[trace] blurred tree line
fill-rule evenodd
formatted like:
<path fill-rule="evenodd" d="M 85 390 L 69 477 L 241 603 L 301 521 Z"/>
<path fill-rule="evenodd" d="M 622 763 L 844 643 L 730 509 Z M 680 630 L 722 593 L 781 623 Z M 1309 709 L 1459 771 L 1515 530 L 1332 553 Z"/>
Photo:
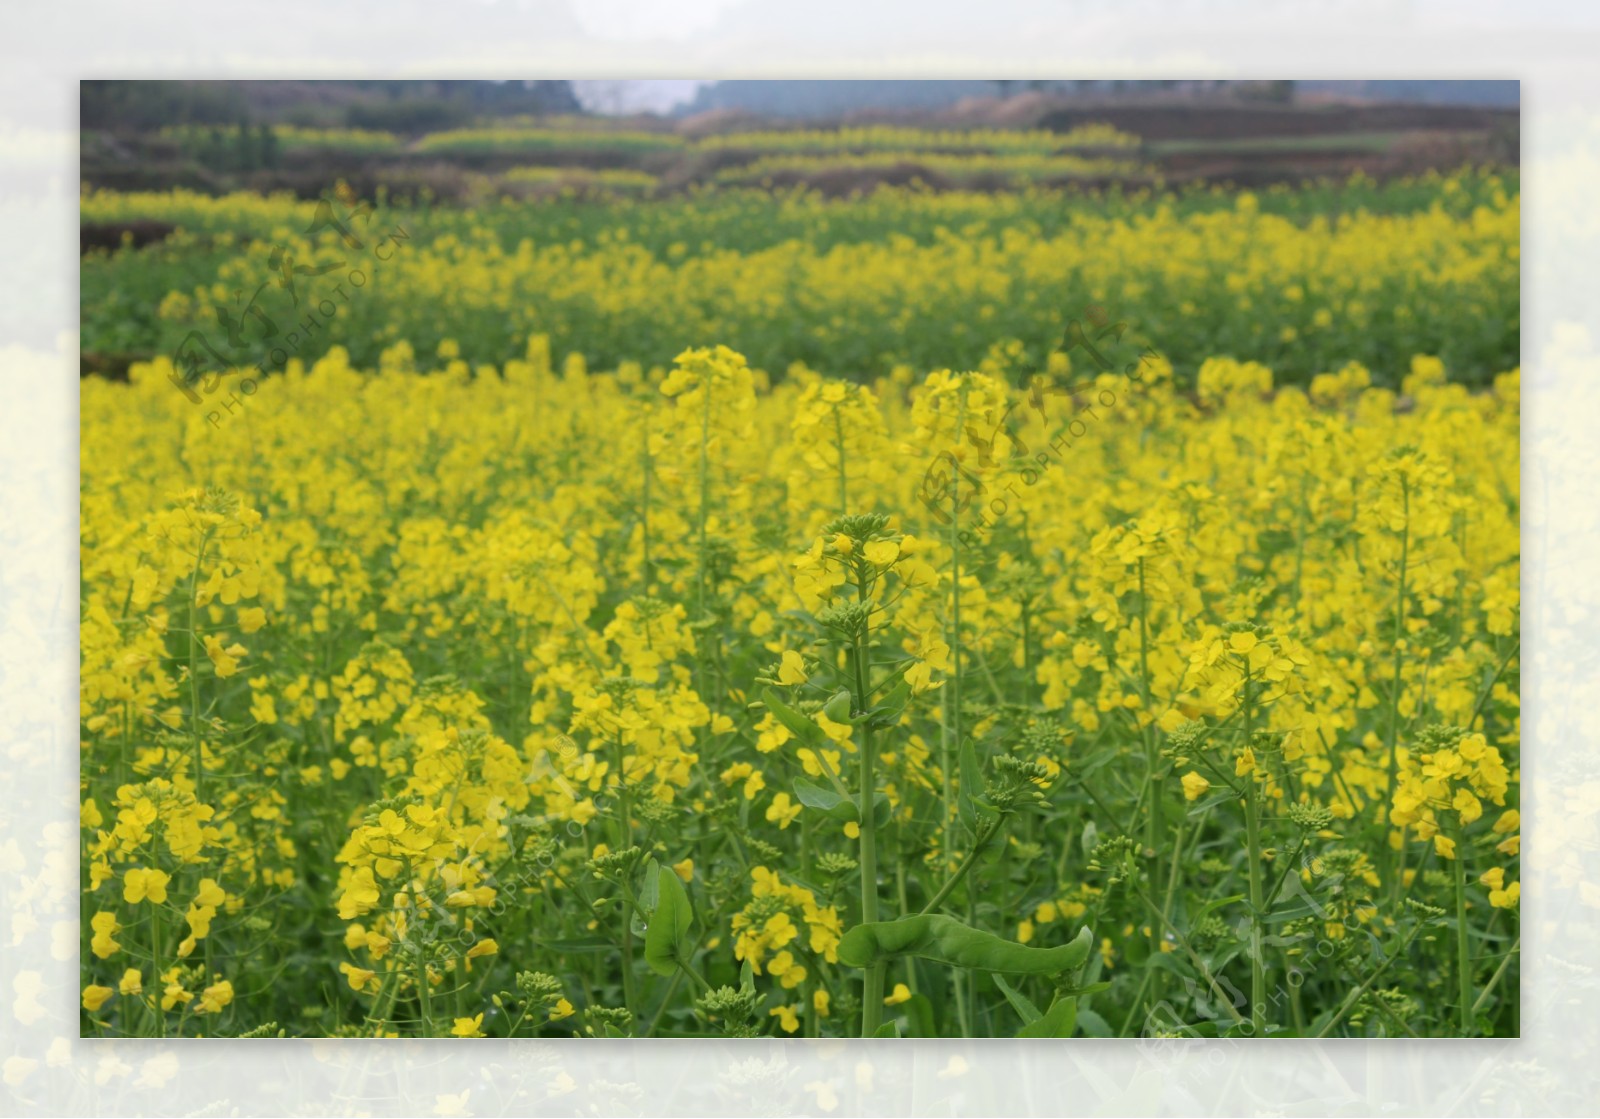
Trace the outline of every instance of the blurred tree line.
<path fill-rule="evenodd" d="M 274 130 L 267 123 L 252 127 L 239 121 L 229 133 L 213 125 L 199 142 L 191 146 L 191 153 L 206 169 L 222 172 L 234 171 L 245 172 L 277 168 L 280 164 L 280 143 Z"/>
<path fill-rule="evenodd" d="M 1290 80 L 1240 81 L 1236 80 L 1083 80 L 995 80 L 991 83 L 1002 100 L 1021 92 L 1050 92 L 1120 97 L 1180 94 L 1187 97 L 1224 96 L 1241 100 L 1289 103 L 1294 101 L 1296 81 Z"/>
<path fill-rule="evenodd" d="M 233 170 L 264 166 L 275 153 L 262 149 L 259 131 L 248 138 L 250 126 L 288 122 L 311 127 L 343 126 L 412 134 L 460 126 L 483 117 L 580 113 L 582 109 L 569 80 L 484 81 L 452 80 L 251 81 L 87 80 L 80 83 L 80 128 L 118 132 L 147 132 L 167 126 L 212 126 L 218 130 L 231 129 L 232 156 L 218 150 L 203 158 L 232 159 Z"/>

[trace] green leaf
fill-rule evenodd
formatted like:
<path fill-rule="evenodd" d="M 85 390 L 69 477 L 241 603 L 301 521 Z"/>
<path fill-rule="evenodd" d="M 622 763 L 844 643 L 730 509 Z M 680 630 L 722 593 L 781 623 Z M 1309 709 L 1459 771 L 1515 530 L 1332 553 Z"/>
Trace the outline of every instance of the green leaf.
<path fill-rule="evenodd" d="M 1224 791 L 1219 795 L 1215 795 L 1196 802 L 1189 807 L 1187 815 L 1192 818 L 1202 815 L 1211 809 L 1230 802 L 1236 802 L 1239 798 L 1237 794 L 1230 791 Z"/>
<path fill-rule="evenodd" d="M 1210 902 L 1200 909 L 1196 915 L 1189 919 L 1188 925 L 1191 929 L 1197 926 L 1200 921 L 1216 910 L 1236 903 L 1245 899 L 1247 895 L 1239 894 L 1220 898 Z"/>
<path fill-rule="evenodd" d="M 892 813 L 892 808 L 887 794 L 881 791 L 874 794 L 874 827 L 881 827 L 888 823 Z"/>
<path fill-rule="evenodd" d="M 1213 975 L 1219 974 L 1230 963 L 1236 958 L 1244 955 L 1246 945 L 1242 943 L 1235 944 L 1219 951 L 1214 954 L 1214 958 L 1208 959 L 1208 965 Z"/>
<path fill-rule="evenodd" d="M 1157 952 L 1146 961 L 1148 966 L 1156 967 L 1187 979 L 1195 979 L 1196 975 L 1188 961 L 1178 953 L 1167 953 Z"/>
<path fill-rule="evenodd" d="M 872 729 L 888 729 L 898 724 L 911 695 L 910 686 L 902 679 L 884 695 L 882 699 L 869 713 L 868 727 Z"/>
<path fill-rule="evenodd" d="M 980 767 L 971 738 L 962 743 L 959 753 L 960 798 L 958 804 L 959 819 L 968 830 L 975 833 L 981 797 L 985 788 Z"/>
<path fill-rule="evenodd" d="M 855 802 L 828 788 L 801 777 L 794 780 L 795 797 L 802 805 L 819 810 L 831 818 L 847 822 L 859 819 L 859 811 Z"/>
<path fill-rule="evenodd" d="M 687 936 L 692 918 L 692 907 L 682 883 L 675 872 L 658 874 L 659 901 L 650 919 L 645 936 L 644 953 L 647 964 L 660 975 L 671 976 L 687 954 Z"/>
<path fill-rule="evenodd" d="M 637 895 L 638 907 L 630 916 L 630 928 L 635 936 L 645 936 L 648 918 L 658 904 L 659 894 L 658 878 L 660 868 L 654 857 L 647 857 L 639 890 Z"/>
<path fill-rule="evenodd" d="M 763 700 L 779 721 L 804 745 L 815 749 L 821 747 L 826 740 L 826 735 L 818 724 L 784 703 L 779 699 L 771 688 L 765 688 L 762 693 Z"/>
<path fill-rule="evenodd" d="M 892 1019 L 879 1026 L 873 1036 L 876 1038 L 899 1038 L 901 1035 L 898 1019 Z"/>
<path fill-rule="evenodd" d="M 823 708 L 823 714 L 833 722 L 843 724 L 852 723 L 852 709 L 853 697 L 848 689 L 841 688 L 826 702 Z"/>
<path fill-rule="evenodd" d="M 1081 834 L 1080 844 L 1083 855 L 1087 858 L 1091 856 L 1098 843 L 1098 830 L 1094 821 L 1090 820 L 1085 825 Z"/>
<path fill-rule="evenodd" d="M 1027 1025 L 1016 1036 L 1020 1038 L 1067 1038 L 1072 1036 L 1076 1026 L 1078 1014 L 1077 999 L 1071 996 L 1058 996 L 1040 1019 Z"/>
<path fill-rule="evenodd" d="M 560 954 L 596 954 L 615 950 L 615 942 L 609 938 L 599 937 L 583 937 L 585 938 L 543 940 L 539 941 L 539 946 Z"/>
<path fill-rule="evenodd" d="M 1275 908 L 1264 916 L 1263 921 L 1268 924 L 1277 924 L 1304 917 L 1315 916 L 1319 918 L 1325 917 L 1327 910 L 1308 896 L 1296 900 L 1285 906 Z"/>
<path fill-rule="evenodd" d="M 653 912 L 659 901 L 659 887 L 658 880 L 660 868 L 654 857 L 647 858 L 638 895 L 639 907 L 647 915 Z"/>
<path fill-rule="evenodd" d="M 996 984 L 1011 1005 L 1022 1018 L 1025 1026 L 1029 1026 L 1039 1021 L 1043 1016 L 1034 1003 L 1010 985 L 1001 974 L 995 973 L 993 977 Z"/>
<path fill-rule="evenodd" d="M 1078 1020 L 1087 1036 L 1099 1038 L 1108 1038 L 1114 1035 L 1110 1026 L 1102 1016 L 1091 1010 L 1083 1009 L 1078 1012 Z"/>
<path fill-rule="evenodd" d="M 837 948 L 837 960 L 849 967 L 865 968 L 898 956 L 915 956 L 952 966 L 1018 975 L 1055 975 L 1079 969 L 1090 955 L 1094 935 L 1086 925 L 1071 942 L 1052 948 L 1036 948 L 1005 940 L 992 933 L 970 927 L 940 913 L 858 925 L 846 931 Z"/>
<path fill-rule="evenodd" d="M 1109 989 L 1113 985 L 1107 981 L 1090 983 L 1079 987 L 1064 987 L 1059 989 L 1057 993 L 1061 997 L 1088 998 Z"/>

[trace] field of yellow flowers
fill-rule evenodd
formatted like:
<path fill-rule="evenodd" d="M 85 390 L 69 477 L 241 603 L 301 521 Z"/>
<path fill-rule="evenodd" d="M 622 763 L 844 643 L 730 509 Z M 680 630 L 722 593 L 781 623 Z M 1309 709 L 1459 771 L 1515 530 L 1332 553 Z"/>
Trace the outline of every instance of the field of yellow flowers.
<path fill-rule="evenodd" d="M 1515 188 L 1451 180 L 1402 213 L 1300 213 L 1304 198 L 1206 203 L 1130 198 L 1070 216 L 1043 243 L 927 214 L 1029 205 L 1023 196 L 936 199 L 891 192 L 841 205 L 769 197 L 774 223 L 923 223 L 920 232 L 673 252 L 655 205 L 615 203 L 604 242 L 509 245 L 494 225 L 538 216 L 435 213 L 457 229 L 405 247 L 338 329 L 273 371 L 233 371 L 198 405 L 169 356 L 136 361 L 126 382 L 86 378 L 81 393 L 82 1032 L 117 1036 L 1513 1036 L 1519 1031 L 1519 378 L 1515 357 Z M 134 334 L 166 342 L 238 268 L 271 278 L 265 243 L 179 242 L 85 261 L 85 332 L 115 330 L 119 290 Z M 225 206 L 269 237 L 293 203 L 170 196 L 86 197 L 84 210 L 153 216 Z M 1079 304 L 1007 310 L 1006 291 L 1089 276 Z M 977 329 L 946 362 L 927 360 L 943 306 Z M 732 195 L 695 219 L 757 233 L 759 201 Z M 675 300 L 698 337 L 664 351 Z M 339 230 L 324 230 L 298 259 L 339 252 Z M 1280 352 L 1303 363 L 1288 383 L 1270 366 Z M 869 339 L 830 362 L 856 322 Z M 634 315 L 649 346 L 611 329 Z"/>
<path fill-rule="evenodd" d="M 685 348 L 725 344 L 776 377 L 796 363 L 848 379 L 1005 363 L 1039 369 L 1059 344 L 1067 316 L 1099 303 L 1147 333 L 1190 383 L 1201 362 L 1219 354 L 1264 363 L 1280 382 L 1301 384 L 1356 359 L 1383 387 L 1396 388 L 1414 354 L 1439 356 L 1455 380 L 1481 388 L 1519 362 L 1520 205 L 1515 175 L 1482 172 L 1375 184 L 1369 180 L 1260 191 L 939 193 L 888 188 L 840 200 L 803 192 L 734 189 L 602 202 L 572 197 L 534 206 L 512 200 L 462 207 L 365 200 L 328 209 L 286 195 L 86 192 L 83 221 L 111 225 L 141 220 L 175 225 L 174 235 L 147 248 L 84 257 L 81 280 L 84 351 L 106 354 L 172 354 L 192 332 L 257 343 L 239 359 L 270 360 L 273 344 L 311 360 L 338 343 L 364 369 L 401 341 L 427 356 L 449 341 L 467 363 L 501 365 L 537 334 L 548 335 L 553 354 L 582 353 L 593 369 L 664 365 Z M 337 313 L 317 313 L 315 290 Z"/>

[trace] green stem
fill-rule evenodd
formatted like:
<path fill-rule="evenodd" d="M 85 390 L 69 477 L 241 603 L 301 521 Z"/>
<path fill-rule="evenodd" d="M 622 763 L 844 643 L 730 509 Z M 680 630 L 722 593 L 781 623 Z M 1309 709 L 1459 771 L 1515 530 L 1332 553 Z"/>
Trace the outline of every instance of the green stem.
<path fill-rule="evenodd" d="M 162 988 L 162 941 L 160 919 L 160 906 L 150 901 L 151 910 L 150 919 L 152 950 L 152 959 L 156 981 L 156 988 L 154 1001 L 159 1037 L 166 1038 L 166 1012 L 161 1009 Z"/>
<path fill-rule="evenodd" d="M 1513 642 L 1510 648 L 1500 662 L 1495 672 L 1480 694 L 1475 704 L 1471 715 L 1466 724 L 1466 728 L 1470 731 L 1480 716 L 1484 707 L 1491 695 L 1494 687 L 1510 661 L 1520 649 L 1520 638 Z"/>
<path fill-rule="evenodd" d="M 1249 890 L 1251 909 L 1251 972 L 1252 976 L 1251 1013 L 1254 1036 L 1261 1037 L 1264 1024 L 1265 974 L 1264 969 L 1262 934 L 1263 907 L 1260 835 L 1256 788 L 1253 773 L 1248 778 L 1246 803 L 1247 825 L 1247 839 L 1249 846 Z"/>
<path fill-rule="evenodd" d="M 420 1009 L 422 1018 L 421 1027 L 422 1037 L 433 1037 L 431 1005 L 431 990 L 429 982 L 425 958 L 419 952 L 417 960 L 417 973 L 416 980 L 418 985 Z"/>
<path fill-rule="evenodd" d="M 998 826 L 992 826 L 974 843 L 959 866 L 934 896 L 920 912 L 922 916 L 935 911 L 967 874 L 974 865 L 988 841 L 998 830 Z"/>
<path fill-rule="evenodd" d="M 1520 947 L 1520 936 L 1502 960 L 1500 964 L 1474 1002 L 1472 1009 L 1474 1013 L 1482 1009 L 1494 989 L 1498 984 L 1505 974 L 1512 959 L 1516 957 Z"/>
<path fill-rule="evenodd" d="M 634 973 L 634 943 L 631 927 L 631 912 L 625 906 L 623 920 L 623 931 L 622 954 L 624 994 L 624 1003 L 627 1010 L 633 1014 L 637 1005 L 636 984 Z"/>
<path fill-rule="evenodd" d="M 708 376 L 702 386 L 705 398 L 702 416 L 699 462 L 698 547 L 697 620 L 705 618 L 707 587 L 707 534 L 709 487 L 709 429 L 711 417 L 711 384 Z"/>
<path fill-rule="evenodd" d="M 385 972 L 384 979 L 374 1003 L 372 1018 L 373 1024 L 373 1037 L 378 1038 L 383 1036 L 393 1004 L 398 995 L 400 969 L 392 967 Z"/>
<path fill-rule="evenodd" d="M 859 857 L 861 881 L 861 907 L 863 924 L 879 920 L 877 844 L 874 795 L 875 789 L 875 746 L 870 726 L 863 722 L 859 761 Z M 867 969 L 864 986 L 862 1017 L 862 1037 L 872 1037 L 881 1021 L 886 966 L 880 963 Z M 864 622 L 853 643 L 854 710 L 865 711 L 870 703 L 868 652 L 870 645 L 870 623 Z M 865 602 L 868 597 L 867 576 L 858 570 L 857 584 L 859 601 Z"/>
<path fill-rule="evenodd" d="M 1466 911 L 1465 842 L 1462 828 L 1458 825 L 1454 830 L 1456 842 L 1455 856 L 1453 860 L 1456 909 L 1456 946 L 1460 1016 L 1460 1037 L 1470 1037 L 1473 1033 L 1473 1000 L 1471 986 L 1471 968 Z"/>
<path fill-rule="evenodd" d="M 1133 889 L 1134 895 L 1140 899 L 1174 938 L 1206 981 L 1221 1004 L 1237 1023 L 1242 1023 L 1243 1019 L 1227 995 L 1223 991 L 1208 967 L 1181 931 L 1164 915 L 1154 901 L 1143 890 Z"/>
<path fill-rule="evenodd" d="M 1306 491 L 1310 477 L 1309 473 L 1301 473 L 1300 490 L 1296 522 L 1296 549 L 1293 582 L 1293 601 L 1296 618 L 1301 615 L 1301 592 L 1305 545 L 1305 526 L 1307 515 Z"/>
<path fill-rule="evenodd" d="M 631 887 L 625 881 L 620 883 L 624 894 L 622 949 L 623 979 L 625 1008 L 636 1014 L 636 982 L 634 974 L 634 942 L 631 917 L 633 911 L 643 912 Z M 625 747 L 620 737 L 615 740 L 621 839 L 618 850 L 625 851 L 632 847 L 631 836 L 631 800 L 626 780 Z"/>
<path fill-rule="evenodd" d="M 1403 956 L 1412 943 L 1420 933 L 1424 927 L 1420 922 L 1412 931 L 1396 953 L 1374 970 L 1360 986 L 1349 995 L 1336 1013 L 1315 1036 L 1319 1039 L 1327 1036 L 1352 1008 L 1360 998 L 1384 973 L 1395 960 Z"/>
<path fill-rule="evenodd" d="M 1246 815 L 1249 868 L 1249 897 L 1251 912 L 1251 1018 L 1254 1037 L 1262 1037 L 1265 1025 L 1265 971 L 1263 955 L 1263 934 L 1264 906 L 1262 886 L 1262 859 L 1257 782 L 1253 768 L 1245 777 L 1246 785 Z M 1247 665 L 1244 684 L 1246 712 L 1245 729 L 1246 749 L 1253 751 L 1253 698 L 1251 694 L 1251 673 Z"/>
<path fill-rule="evenodd" d="M 1393 873 L 1393 853 L 1387 842 L 1388 817 L 1397 784 L 1397 760 L 1399 713 L 1403 658 L 1401 643 L 1404 639 L 1405 602 L 1409 548 L 1409 480 L 1402 475 L 1402 494 L 1405 521 L 1401 534 L 1401 554 L 1395 606 L 1395 629 L 1388 743 L 1387 795 L 1378 811 L 1380 831 L 1384 836 L 1383 852 L 1385 873 L 1390 882 L 1392 896 L 1398 901 L 1401 876 Z"/>
<path fill-rule="evenodd" d="M 707 980 L 703 977 L 688 963 L 682 960 L 678 960 L 677 965 L 680 972 L 687 975 L 699 985 L 702 990 L 709 992 L 713 990 Z"/>
<path fill-rule="evenodd" d="M 650 533 L 651 473 L 651 459 L 649 441 L 649 430 L 648 409 L 643 413 L 642 466 L 643 479 L 642 484 L 641 518 L 642 532 L 642 563 L 641 576 L 644 592 L 648 594 L 651 586 Z"/>
<path fill-rule="evenodd" d="M 674 973 L 670 980 L 663 996 L 661 1004 L 653 1016 L 644 1037 L 649 1038 L 654 1037 L 667 1010 L 686 970 L 680 966 Z"/>
<path fill-rule="evenodd" d="M 952 617 L 948 643 L 952 667 L 951 679 L 945 689 L 946 715 L 941 731 L 941 758 L 943 803 L 942 836 L 944 857 L 948 858 L 949 834 L 955 814 L 951 767 L 952 745 L 958 750 L 960 746 L 961 615 L 959 514 L 962 508 L 959 501 L 961 473 L 952 457 L 951 508 L 949 539 L 951 571 Z M 958 441 L 964 428 L 966 405 L 966 397 L 964 389 L 960 398 L 956 435 Z"/>
<path fill-rule="evenodd" d="M 1170 916 L 1174 905 L 1176 890 L 1180 876 L 1181 858 L 1183 850 L 1185 817 L 1180 813 L 1175 830 L 1172 857 L 1166 893 L 1162 905 L 1162 915 L 1164 919 Z"/>
<path fill-rule="evenodd" d="M 961 508 L 959 499 L 961 472 L 952 452 L 951 510 L 950 527 L 952 613 L 949 646 L 953 672 L 946 688 L 946 717 L 941 728 L 941 766 L 943 777 L 943 814 L 940 843 L 940 858 L 947 865 L 956 818 L 951 768 L 952 748 L 961 749 L 961 576 L 959 515 Z M 958 1017 L 964 1036 L 970 1036 L 968 990 L 961 973 L 952 976 Z M 959 402 L 956 435 L 957 445 L 965 431 L 966 390 L 964 385 Z"/>
<path fill-rule="evenodd" d="M 1146 818 L 1146 847 L 1154 858 L 1161 825 L 1162 808 L 1156 774 L 1159 761 L 1155 736 L 1151 731 L 1150 725 L 1147 721 L 1140 729 L 1145 742 L 1147 767 L 1146 779 L 1150 787 L 1150 801 Z M 1144 558 L 1139 558 L 1139 593 L 1140 601 L 1139 626 L 1142 715 L 1148 716 L 1151 702 L 1151 689 L 1148 662 L 1148 642 L 1146 578 Z"/>
<path fill-rule="evenodd" d="M 195 798 L 203 802 L 202 786 L 203 780 L 203 743 L 200 731 L 200 703 L 198 681 L 198 612 L 197 595 L 198 581 L 210 536 L 209 530 L 202 535 L 190 581 L 188 600 L 188 652 L 191 707 L 190 724 L 193 749 Z"/>
<path fill-rule="evenodd" d="M 877 855 L 875 809 L 873 794 L 875 783 L 873 734 L 863 725 L 863 737 L 860 751 L 859 774 L 859 851 L 862 919 L 865 924 L 879 920 L 879 903 L 877 887 Z M 877 1030 L 881 1017 L 885 969 L 881 963 L 868 968 L 864 991 L 862 1037 L 871 1037 Z M 861 677 L 860 659 L 861 651 L 857 645 L 857 678 Z"/>
<path fill-rule="evenodd" d="M 1151 689 L 1148 659 L 1147 591 L 1145 561 L 1142 555 L 1138 561 L 1140 685 L 1141 689 L 1140 734 L 1144 741 L 1147 767 L 1146 778 L 1149 801 L 1145 818 L 1145 846 L 1153 881 L 1159 881 L 1159 856 L 1158 843 L 1162 828 L 1162 805 L 1157 773 L 1159 758 L 1153 725 L 1148 722 L 1151 703 Z M 1148 948 L 1152 961 L 1160 951 L 1161 929 L 1151 926 Z M 1158 1003 L 1161 997 L 1161 976 L 1152 973 L 1153 997 Z"/>
<path fill-rule="evenodd" d="M 845 516 L 849 511 L 847 484 L 846 457 L 844 435 L 842 429 L 842 420 L 839 408 L 835 407 L 833 411 L 837 454 L 838 458 L 839 490 L 840 513 Z"/>

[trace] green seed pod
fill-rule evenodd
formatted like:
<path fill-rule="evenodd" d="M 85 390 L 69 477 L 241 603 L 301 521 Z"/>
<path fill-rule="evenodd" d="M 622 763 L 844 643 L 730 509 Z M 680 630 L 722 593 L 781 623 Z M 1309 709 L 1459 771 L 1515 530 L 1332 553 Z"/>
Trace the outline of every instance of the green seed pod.
<path fill-rule="evenodd" d="M 895 920 L 858 925 L 845 933 L 837 949 L 838 960 L 848 966 L 865 968 L 899 955 L 912 955 L 968 969 L 1023 975 L 1055 975 L 1075 969 L 1085 963 L 1093 943 L 1093 933 L 1087 926 L 1068 944 L 1052 948 L 1032 948 L 965 925 L 944 915 L 916 915 Z"/>

